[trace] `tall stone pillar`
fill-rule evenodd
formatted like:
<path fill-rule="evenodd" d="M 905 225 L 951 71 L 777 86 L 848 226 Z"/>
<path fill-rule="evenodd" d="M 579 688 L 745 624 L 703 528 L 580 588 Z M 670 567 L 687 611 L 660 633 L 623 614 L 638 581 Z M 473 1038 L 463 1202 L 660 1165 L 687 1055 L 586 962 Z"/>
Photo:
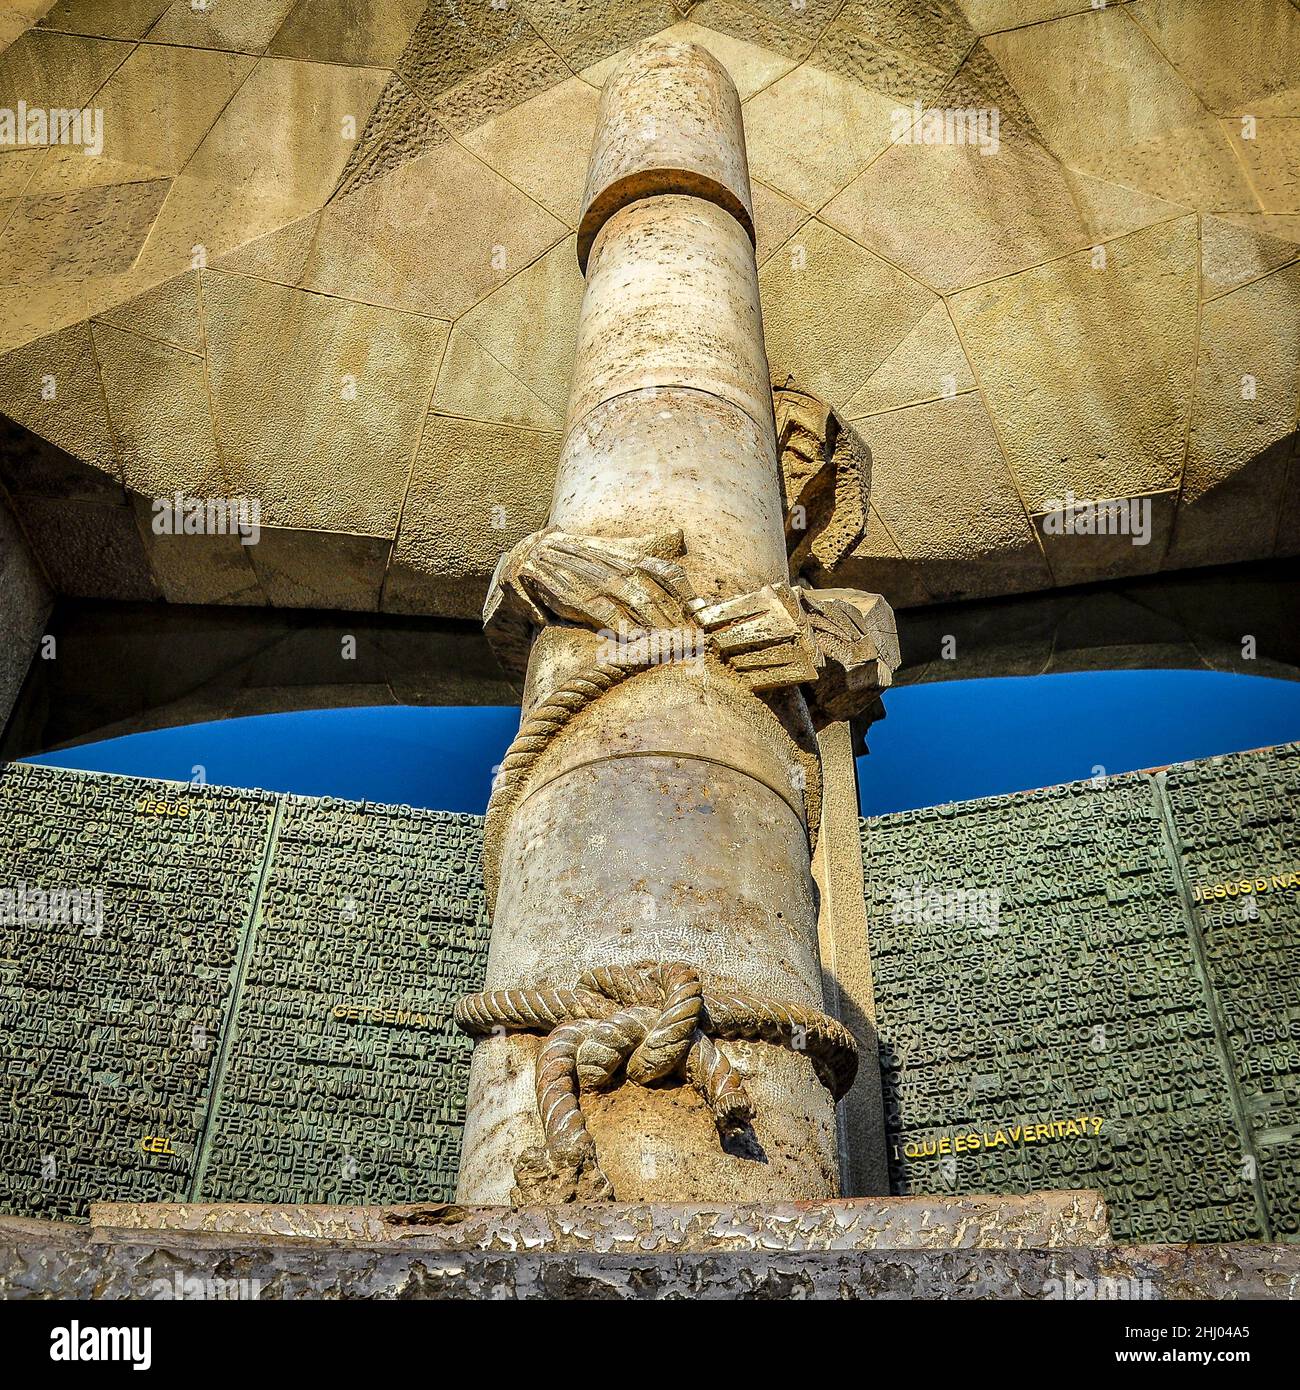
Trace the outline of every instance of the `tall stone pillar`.
<path fill-rule="evenodd" d="M 838 1191 L 834 1100 L 853 1080 L 853 1037 L 824 1014 L 809 843 L 820 805 L 816 734 L 805 688 L 865 699 L 888 681 L 893 617 L 880 599 L 841 591 L 814 593 L 791 584 L 772 392 L 763 341 L 740 103 L 728 74 L 699 46 L 644 43 L 604 87 L 578 241 L 586 282 L 566 430 L 548 526 L 502 557 L 485 610 L 486 629 L 505 665 L 523 679 L 523 718 L 489 805 L 484 868 L 495 909 L 485 992 L 458 1005 L 457 1020 L 477 1037 L 458 1197 L 461 1202 L 821 1198 Z"/>

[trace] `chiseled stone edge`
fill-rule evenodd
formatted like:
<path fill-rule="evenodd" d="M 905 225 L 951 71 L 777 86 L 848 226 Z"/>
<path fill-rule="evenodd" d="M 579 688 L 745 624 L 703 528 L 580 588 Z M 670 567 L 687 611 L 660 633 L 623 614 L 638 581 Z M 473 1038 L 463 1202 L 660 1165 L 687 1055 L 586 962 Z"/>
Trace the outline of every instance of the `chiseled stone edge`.
<path fill-rule="evenodd" d="M 0 1221 L 0 1297 L 163 1298 L 194 1296 L 217 1280 L 260 1300 L 329 1298 L 702 1299 L 878 1298 L 1055 1300 L 1094 1297 L 1150 1300 L 1294 1298 L 1300 1281 L 1300 1245 L 1146 1246 L 1044 1250 L 915 1250 L 818 1252 L 762 1251 L 621 1255 L 394 1251 L 326 1241 L 287 1243 L 267 1238 L 224 1239 L 178 1232 L 154 1233 L 133 1241 L 98 1241 L 87 1226 L 52 1225 L 42 1233 L 29 1221 Z M 193 1294 L 186 1293 L 185 1280 L 205 1281 Z"/>
<path fill-rule="evenodd" d="M 384 1207 L 292 1205 L 94 1203 L 89 1214 L 93 1240 L 135 1243 L 163 1233 L 201 1236 L 215 1240 L 323 1241 L 466 1255 L 505 1253 L 630 1255 L 680 1253 L 775 1252 L 805 1253 L 906 1249 L 1002 1249 L 1110 1247 L 1109 1221 L 1102 1196 L 1089 1191 L 1000 1196 L 874 1198 L 762 1204 L 608 1204 L 513 1208 L 424 1204 Z"/>

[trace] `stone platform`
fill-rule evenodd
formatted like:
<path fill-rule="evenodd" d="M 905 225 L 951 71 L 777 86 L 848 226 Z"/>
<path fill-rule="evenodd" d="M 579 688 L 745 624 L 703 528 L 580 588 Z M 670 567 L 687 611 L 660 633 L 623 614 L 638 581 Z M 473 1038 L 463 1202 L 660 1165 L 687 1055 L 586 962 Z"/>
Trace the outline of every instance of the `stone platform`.
<path fill-rule="evenodd" d="M 1111 1242 L 1104 1204 L 1096 1192 L 1064 1192 L 1015 1197 L 861 1199 L 756 1206 L 619 1204 L 517 1210 L 436 1205 L 386 1207 L 94 1204 L 88 1225 L 0 1217 L 0 1293 L 4 1298 L 516 1299 L 1129 1299 L 1294 1298 L 1300 1285 L 1300 1245 L 1116 1246 Z"/>
<path fill-rule="evenodd" d="M 639 1255 L 643 1254 L 785 1252 L 806 1254 L 874 1250 L 1067 1248 L 1111 1245 L 1105 1201 L 1096 1192 L 1052 1192 L 1022 1196 L 865 1198 L 753 1205 L 626 1203 L 513 1208 L 428 1204 L 384 1206 L 93 1203 L 90 1210 L 90 1226 L 99 1239 L 137 1239 L 145 1232 L 339 1242 L 442 1253 Z"/>

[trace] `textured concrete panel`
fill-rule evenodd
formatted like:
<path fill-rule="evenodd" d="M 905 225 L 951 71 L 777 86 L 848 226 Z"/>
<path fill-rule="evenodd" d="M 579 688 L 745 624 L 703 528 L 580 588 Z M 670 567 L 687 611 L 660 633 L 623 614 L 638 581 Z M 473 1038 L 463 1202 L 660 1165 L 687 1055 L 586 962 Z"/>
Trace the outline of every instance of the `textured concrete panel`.
<path fill-rule="evenodd" d="M 1193 372 L 1198 287 L 1196 219 L 1186 218 L 1129 235 L 1107 246 L 1104 268 L 1088 251 L 956 295 L 950 300 L 956 326 L 997 419 L 1009 462 L 1032 511 L 1072 490 L 1081 500 L 1123 497 L 1166 489 L 1178 483 Z M 1034 389 L 1024 390 L 1025 371 L 1035 376 Z"/>
<path fill-rule="evenodd" d="M 1295 443 L 1296 384 L 1300 377 L 1300 267 L 1292 266 L 1245 285 L 1203 306 L 1195 400 L 1183 477 L 1181 500 L 1170 555 L 1178 565 L 1200 564 L 1223 558 L 1246 559 L 1273 536 L 1283 507 L 1283 493 Z"/>
<path fill-rule="evenodd" d="M 103 151 L 89 159 L 80 147 L 62 145 L 51 150 L 33 176 L 28 192 L 37 195 L 64 194 L 84 186 L 129 184 L 181 172 L 255 64 L 249 56 L 151 44 L 138 46 L 94 95 L 94 106 L 103 113 Z"/>
<path fill-rule="evenodd" d="M 820 222 L 812 220 L 786 247 L 763 266 L 759 278 L 767 354 L 775 370 L 794 372 L 807 387 L 833 402 L 847 402 L 867 383 L 874 371 L 938 301 L 937 297 L 881 259 Z M 856 324 L 870 325 L 869 335 L 861 336 L 850 326 Z M 810 352 L 809 344 L 818 344 L 816 354 Z"/>
<path fill-rule="evenodd" d="M 411 476 L 407 500 L 383 596 L 383 609 L 390 612 L 436 612 L 443 616 L 479 617 L 489 580 L 498 555 L 545 522 L 560 444 L 560 434 L 542 433 L 432 415 L 427 422 Z M 449 532 L 440 521 L 450 507 L 464 519 L 457 532 Z"/>
<path fill-rule="evenodd" d="M 395 533 L 421 416 L 432 390 L 448 328 L 435 320 L 378 309 L 230 275 L 211 275 L 204 286 L 213 412 L 233 495 L 261 498 L 264 523 L 392 537 Z M 291 361 L 294 367 L 291 381 L 283 369 Z"/>

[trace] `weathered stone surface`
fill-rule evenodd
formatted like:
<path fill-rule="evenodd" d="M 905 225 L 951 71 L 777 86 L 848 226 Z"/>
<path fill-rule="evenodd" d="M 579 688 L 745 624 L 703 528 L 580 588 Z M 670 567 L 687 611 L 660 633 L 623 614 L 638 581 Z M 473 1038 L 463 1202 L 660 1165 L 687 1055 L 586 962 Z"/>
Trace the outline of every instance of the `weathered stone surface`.
<path fill-rule="evenodd" d="M 231 275 L 207 275 L 204 290 L 212 406 L 227 474 L 235 494 L 261 498 L 263 522 L 390 537 L 395 533 L 419 427 L 446 340 L 447 326 L 435 320 L 383 310 Z"/>
<path fill-rule="evenodd" d="M 975 35 L 957 6 L 942 0 L 938 3 L 912 0 L 848 0 L 820 37 L 808 61 L 812 65 L 844 73 L 865 85 L 908 103 L 936 98 L 975 43 Z"/>
<path fill-rule="evenodd" d="M 1208 109 L 1218 114 L 1300 115 L 1300 15 L 1292 6 L 1272 4 L 1270 0 L 1243 0 L 1227 7 L 1210 0 L 1139 0 L 1130 7 L 1131 18 L 1146 32 Z"/>
<path fill-rule="evenodd" d="M 795 231 L 807 221 L 807 214 L 788 198 L 760 183 L 754 182 L 752 190 L 753 195 L 756 239 L 756 259 L 760 267 L 786 243 Z"/>
<path fill-rule="evenodd" d="M 1122 576 L 1152 573 L 1169 550 L 1178 496 L 1175 488 L 1121 499 L 1104 499 L 1095 504 L 1095 516 L 1106 518 L 1103 531 L 1089 532 L 1063 529 L 1063 519 L 1069 512 L 1059 506 L 1045 512 L 1034 511 L 1031 520 L 1055 582 L 1060 585 L 1083 583 L 1096 578 L 1112 579 Z M 1118 508 L 1115 523 L 1109 520 L 1111 505 Z"/>
<path fill-rule="evenodd" d="M 474 126 L 465 135 L 465 144 L 487 164 L 568 225 L 576 230 L 580 210 L 586 158 L 594 129 L 599 98 L 587 82 L 572 77 Z M 535 324 L 550 320 L 530 320 Z"/>
<path fill-rule="evenodd" d="M 275 33 L 267 51 L 273 55 L 332 62 L 392 67 L 403 54 L 418 20 L 428 7 L 427 0 L 300 0 Z"/>
<path fill-rule="evenodd" d="M 1201 220 L 1201 269 L 1203 298 L 1208 300 L 1240 287 L 1300 257 L 1300 227 L 1291 224 L 1296 220 L 1270 214 L 1231 214 L 1225 217 L 1203 216 Z"/>
<path fill-rule="evenodd" d="M 563 427 L 578 330 L 583 281 L 576 262 L 574 238 L 570 237 L 559 243 L 458 319 L 432 400 L 434 411 L 479 420 L 526 424 L 542 430 L 557 430 Z M 548 327 L 539 344 L 537 326 L 544 323 Z M 536 478 L 534 484 L 539 493 L 543 479 Z"/>
<path fill-rule="evenodd" d="M 996 34 L 983 41 L 1020 96 L 1054 154 L 1073 167 L 1141 189 L 1167 200 L 1207 210 L 1255 210 L 1255 201 L 1245 177 L 1214 120 L 1121 5 L 1069 15 L 1051 24 L 1033 24 Z"/>
<path fill-rule="evenodd" d="M 937 301 L 925 314 L 856 392 L 848 400 L 843 408 L 846 419 L 853 420 L 930 400 L 951 398 L 974 388 L 975 381 L 945 304 Z"/>
<path fill-rule="evenodd" d="M 101 497 L 122 480 L 114 443 L 98 381 L 94 350 L 89 327 L 83 324 L 46 337 L 0 359 L 0 408 L 11 419 L 63 451 L 57 466 L 54 455 L 35 449 L 25 458 L 16 448 L 6 449 L 0 465 L 10 492 L 90 499 Z"/>
<path fill-rule="evenodd" d="M 93 106 L 103 114 L 103 147 L 101 155 L 89 158 L 79 146 L 53 148 L 37 170 L 29 189 L 32 194 L 61 194 L 90 185 L 130 184 L 181 172 L 255 64 L 249 56 L 151 44 L 139 45 L 94 95 Z"/>
<path fill-rule="evenodd" d="M 197 272 L 188 272 L 173 280 L 166 282 L 123 304 L 109 309 L 99 315 L 97 320 L 195 353 L 203 352 L 199 312 L 199 278 Z"/>
<path fill-rule="evenodd" d="M 23 93 L 30 106 L 44 108 L 67 108 L 85 103 L 101 85 L 133 52 L 133 45 L 123 42 L 110 42 L 96 37 L 28 30 L 0 53 L 0 91 Z"/>
<path fill-rule="evenodd" d="M 1013 476 L 1003 460 L 995 430 L 979 392 L 968 393 L 870 417 L 857 425 L 873 456 L 873 506 L 906 557 L 918 566 L 929 594 L 954 598 L 1036 588 L 1044 582 L 1045 561 L 1031 529 Z M 954 500 L 976 485 L 982 489 L 979 513 L 971 515 Z"/>
<path fill-rule="evenodd" d="M 400 1206 L 284 1206 L 201 1203 L 92 1203 L 89 1216 L 91 1228 L 111 1239 L 142 1232 L 195 1233 L 209 1236 L 291 1238 L 453 1252 L 628 1255 L 679 1252 L 787 1251 L 793 1253 L 911 1249 L 1063 1249 L 1111 1245 L 1105 1204 L 1094 1192 L 1043 1192 L 1020 1197 L 951 1197 L 848 1199 L 801 1203 L 727 1204 L 618 1203 L 515 1208 L 428 1204 Z"/>
<path fill-rule="evenodd" d="M 169 6 L 173 0 L 122 0 L 107 6 L 101 0 L 58 0 L 50 7 L 41 0 L 28 0 L 29 7 L 46 11 L 37 23 L 55 30 L 120 39 L 140 39 Z"/>
<path fill-rule="evenodd" d="M 440 1253 L 438 1257 L 344 1246 L 172 1235 L 98 1243 L 79 1229 L 9 1221 L 0 1244 L 0 1288 L 6 1297 L 131 1298 L 176 1297 L 177 1279 L 248 1281 L 244 1288 L 258 1298 L 445 1298 L 725 1300 L 853 1299 L 1061 1299 L 1073 1280 L 1113 1281 L 1104 1287 L 1152 1299 L 1292 1298 L 1300 1260 L 1297 1246 L 1132 1246 L 1115 1250 L 923 1251 L 637 1255 L 471 1255 Z"/>
<path fill-rule="evenodd" d="M 113 598 L 144 602 L 159 597 L 158 585 L 150 572 L 142 539 L 132 507 L 124 497 L 95 501 L 19 495 L 13 501 L 24 529 L 44 570 L 58 594 L 87 598 Z"/>
<path fill-rule="evenodd" d="M 1300 118 L 1265 117 L 1260 119 L 1251 138 L 1246 138 L 1240 119 L 1226 119 L 1220 123 L 1224 135 L 1231 140 L 1249 172 L 1261 205 L 1267 214 L 1294 214 L 1300 211 Z"/>
<path fill-rule="evenodd" d="M 230 487 L 217 450 L 208 403 L 208 391 L 203 357 L 102 323 L 91 330 L 110 422 L 119 449 L 124 485 L 146 499 L 172 494 L 177 477 L 187 477 L 187 492 L 198 497 L 229 497 Z"/>
<path fill-rule="evenodd" d="M 773 365 L 790 372 L 833 404 L 850 401 L 894 348 L 938 301 L 936 296 L 885 262 L 815 219 L 764 266 L 759 278 L 768 355 Z M 871 337 L 858 339 L 850 324 L 871 323 Z"/>
<path fill-rule="evenodd" d="M 257 543 L 246 547 L 249 562 L 267 601 L 275 607 L 376 611 L 392 544 L 392 537 L 327 532 L 323 534 L 281 527 L 262 527 Z"/>
<path fill-rule="evenodd" d="M 718 30 L 688 20 L 673 25 L 655 37 L 662 42 L 692 43 L 706 49 L 723 65 L 733 80 L 743 101 L 771 83 L 795 66 L 794 60 L 770 49 L 731 36 Z M 580 75 L 584 81 L 600 87 L 617 68 L 623 56 L 616 54 L 582 71 Z"/>
<path fill-rule="evenodd" d="M 891 115 L 898 101 L 822 68 L 804 64 L 761 91 L 745 105 L 745 129 L 751 175 L 782 192 L 809 211 L 815 211 L 853 178 L 890 143 Z"/>
<path fill-rule="evenodd" d="M 1176 565 L 1204 564 L 1223 558 L 1245 559 L 1268 543 L 1283 511 L 1283 493 L 1295 443 L 1296 384 L 1300 377 L 1300 267 L 1291 266 L 1246 285 L 1203 306 L 1195 401 L 1183 474 L 1181 500 L 1170 555 Z"/>
<path fill-rule="evenodd" d="M 172 4 L 148 34 L 151 41 L 258 53 L 264 50 L 293 6 L 296 0 L 265 0 L 257 6 L 232 6 L 215 3 L 202 10 L 193 9 L 188 0 L 173 0 Z"/>
<path fill-rule="evenodd" d="M 267 604 L 266 593 L 252 564 L 250 549 L 237 533 L 191 534 L 158 534 L 152 529 L 156 514 L 150 497 L 135 494 L 130 499 L 150 572 L 162 598 L 169 603 L 231 605 L 258 607 Z M 216 717 L 226 717 L 234 711 L 230 707 L 210 711 Z"/>
<path fill-rule="evenodd" d="M 451 318 L 461 314 L 563 237 L 565 225 L 460 146 L 445 144 L 331 204 L 330 215 L 340 221 L 363 243 L 368 243 L 422 294 L 430 312 Z M 336 260 L 337 274 L 346 275 L 346 257 Z M 337 294 L 339 280 L 319 285 Z M 420 226 L 420 239 L 410 238 L 408 228 Z"/>
<path fill-rule="evenodd" d="M 646 37 L 668 28 L 681 18 L 669 0 L 624 0 L 620 5 L 610 5 L 604 0 L 523 0 L 523 5 L 538 32 L 565 60 L 575 71 L 580 71 Z"/>
<path fill-rule="evenodd" d="M 0 277 L 9 282 L 88 278 L 122 273 L 133 265 L 169 191 L 168 180 L 155 178 L 140 182 L 31 197 L 19 203 L 8 220 L 8 234 L 0 244 Z"/>
<path fill-rule="evenodd" d="M 896 144 L 832 200 L 822 216 L 826 222 L 943 294 L 1012 273 L 1179 215 L 1182 209 L 1161 199 L 1066 168 L 1032 141 L 1003 130 L 996 153 L 986 153 L 977 145 Z M 913 205 L 937 205 L 940 201 L 952 211 L 941 221 L 899 213 Z"/>
<path fill-rule="evenodd" d="M 427 4 L 395 68 L 413 90 L 428 103 L 456 85 L 503 59 L 507 61 L 513 52 L 534 40 L 536 34 L 519 4 L 503 8 L 481 5 L 459 10 L 435 3 Z"/>
<path fill-rule="evenodd" d="M 468 617 L 480 615 L 490 576 L 499 554 L 543 523 L 560 442 L 560 436 L 431 414 L 426 423 L 412 471 L 399 531 L 383 593 L 384 612 L 433 612 L 443 616 Z M 454 533 L 441 522 L 450 506 L 462 511 L 469 523 Z"/>

